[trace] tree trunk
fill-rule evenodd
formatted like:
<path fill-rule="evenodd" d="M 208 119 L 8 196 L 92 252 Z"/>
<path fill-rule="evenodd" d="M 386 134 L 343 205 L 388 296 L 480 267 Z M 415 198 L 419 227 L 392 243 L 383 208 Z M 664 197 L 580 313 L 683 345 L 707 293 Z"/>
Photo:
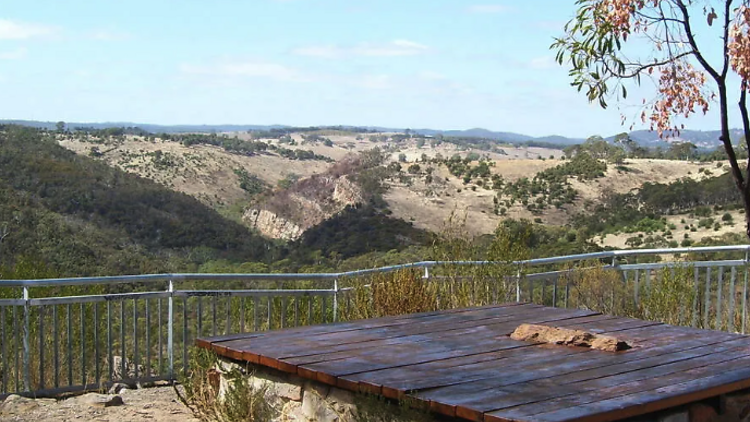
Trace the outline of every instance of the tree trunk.
<path fill-rule="evenodd" d="M 722 133 L 722 141 L 724 145 L 732 171 L 733 177 L 741 196 L 745 212 L 746 230 L 746 236 L 750 239 L 750 189 L 750 181 L 743 177 L 742 171 L 739 166 L 735 152 L 730 137 L 728 125 L 728 111 L 722 106 L 726 104 L 726 86 L 721 84 L 719 88 L 720 100 L 722 103 L 721 113 Z M 750 136 L 750 119 L 746 104 L 746 90 L 742 88 L 739 104 L 743 125 L 743 130 L 745 135 L 746 141 L 750 143 L 747 136 Z M 748 164 L 748 172 L 745 176 L 750 176 L 750 158 Z"/>

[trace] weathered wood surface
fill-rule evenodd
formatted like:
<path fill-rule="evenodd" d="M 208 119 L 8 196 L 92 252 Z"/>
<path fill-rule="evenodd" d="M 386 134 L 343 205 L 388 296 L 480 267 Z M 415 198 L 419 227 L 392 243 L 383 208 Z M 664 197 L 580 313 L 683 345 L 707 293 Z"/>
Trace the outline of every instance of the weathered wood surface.
<path fill-rule="evenodd" d="M 446 311 L 275 331 L 198 339 L 197 344 L 228 358 L 259 364 L 346 389 L 383 395 L 396 400 L 408 395 L 426 403 L 436 412 L 473 421 L 606 422 L 644 414 L 750 387 L 750 336 L 672 326 L 654 322 L 607 316 L 588 311 L 550 308 L 531 304 L 507 304 L 478 308 Z M 624 339 L 634 348 L 625 351 L 613 352 L 512 340 L 509 336 L 521 323 L 538 324 L 582 330 Z"/>

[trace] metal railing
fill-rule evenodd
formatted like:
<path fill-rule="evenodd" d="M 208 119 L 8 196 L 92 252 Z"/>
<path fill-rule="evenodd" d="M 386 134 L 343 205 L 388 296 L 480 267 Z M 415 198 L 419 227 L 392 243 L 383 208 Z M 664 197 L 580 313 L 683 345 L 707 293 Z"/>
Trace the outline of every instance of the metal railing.
<path fill-rule="evenodd" d="M 469 306 L 509 301 L 527 301 L 557 307 L 591 307 L 585 297 L 592 297 L 614 313 L 622 309 L 651 311 L 641 305 L 651 297 L 652 286 L 662 272 L 689 269 L 692 281 L 690 288 L 679 305 L 679 324 L 745 333 L 747 326 L 747 302 L 749 245 L 712 247 L 611 251 L 500 263 L 485 261 L 428 261 L 348 272 L 313 274 L 170 274 L 24 280 L 0 280 L 0 291 L 6 299 L 0 299 L 0 394 L 19 393 L 50 395 L 68 391 L 103 388 L 114 382 L 146 382 L 158 380 L 174 380 L 180 371 L 187 372 L 189 347 L 197 337 L 234 334 L 340 321 L 347 312 L 355 288 L 352 280 L 363 280 L 370 276 L 405 270 L 419 270 L 425 283 L 470 283 Z M 599 290 L 584 291 L 587 285 L 576 277 L 593 268 L 618 274 L 617 281 Z M 495 266 L 504 269 L 493 274 L 471 271 Z M 483 280 L 484 293 L 475 291 L 474 281 Z M 438 307 L 453 290 L 447 290 L 437 299 Z M 67 295 L 63 288 L 77 288 L 80 294 Z M 117 290 L 87 294 L 86 289 Z"/>

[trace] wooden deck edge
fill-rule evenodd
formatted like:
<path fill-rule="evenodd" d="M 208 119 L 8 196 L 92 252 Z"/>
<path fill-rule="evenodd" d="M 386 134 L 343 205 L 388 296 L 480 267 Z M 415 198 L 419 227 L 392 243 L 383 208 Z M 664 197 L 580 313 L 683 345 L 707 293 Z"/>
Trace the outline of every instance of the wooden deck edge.
<path fill-rule="evenodd" d="M 579 417 L 575 417 L 568 420 L 560 420 L 556 422 L 613 422 L 621 420 L 645 415 L 697 402 L 750 388 L 750 378 L 744 379 L 698 391 L 689 392 L 660 400 L 654 402 L 634 404 L 623 408 L 611 410 L 596 414 Z M 493 415 L 490 413 L 486 413 L 483 422 L 517 422 L 517 421 Z M 533 415 L 525 419 L 528 420 L 538 420 Z"/>

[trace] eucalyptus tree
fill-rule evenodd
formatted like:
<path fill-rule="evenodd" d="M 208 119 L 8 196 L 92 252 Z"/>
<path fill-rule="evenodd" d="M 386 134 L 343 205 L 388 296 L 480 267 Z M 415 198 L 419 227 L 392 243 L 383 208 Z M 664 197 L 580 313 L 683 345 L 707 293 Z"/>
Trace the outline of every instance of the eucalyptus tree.
<path fill-rule="evenodd" d="M 747 91 L 750 85 L 750 0 L 577 0 L 576 16 L 565 25 L 564 34 L 555 40 L 551 48 L 557 51 L 556 58 L 559 64 L 569 66 L 573 86 L 587 95 L 588 99 L 606 108 L 610 99 L 620 102 L 626 98 L 628 85 L 642 85 L 643 81 L 653 82 L 653 98 L 643 99 L 640 119 L 661 135 L 670 131 L 678 132 L 684 127 L 676 123 L 677 118 L 687 118 L 697 113 L 707 113 L 710 108 L 718 106 L 719 114 L 720 139 L 730 165 L 734 181 L 741 194 L 746 216 L 746 233 L 750 238 L 750 160 L 740 163 L 730 137 L 730 107 L 737 107 L 746 142 L 750 141 L 750 119 L 747 106 Z M 730 99 L 737 98 L 737 105 L 730 105 Z"/>

